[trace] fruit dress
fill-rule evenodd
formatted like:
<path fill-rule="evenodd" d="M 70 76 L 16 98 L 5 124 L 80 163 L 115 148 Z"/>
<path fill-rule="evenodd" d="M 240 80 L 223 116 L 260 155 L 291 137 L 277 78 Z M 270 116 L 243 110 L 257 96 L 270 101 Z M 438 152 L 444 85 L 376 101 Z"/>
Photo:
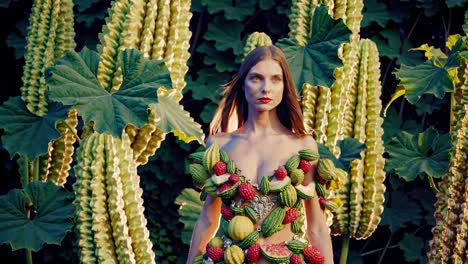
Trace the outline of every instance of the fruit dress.
<path fill-rule="evenodd" d="M 318 153 L 310 149 L 301 150 L 276 170 L 272 176 L 264 176 L 259 184 L 252 184 L 243 177 L 241 171 L 236 168 L 234 161 L 230 159 L 225 151 L 219 149 L 218 145 L 214 143 L 205 151 L 191 154 L 190 157 L 193 161 L 189 168 L 195 186 L 202 189 L 200 199 L 204 201 L 207 195 L 217 196 L 222 199 L 221 218 L 220 228 L 222 235 L 214 237 L 207 246 L 204 254 L 195 258 L 193 263 L 222 263 L 231 264 L 256 263 L 262 258 L 270 263 L 323 263 L 323 258 L 315 247 L 310 245 L 305 234 L 305 216 L 303 206 L 303 201 L 312 198 L 316 189 L 318 194 L 323 196 L 327 183 L 333 181 L 334 175 L 328 172 L 334 170 L 333 161 L 320 158 L 321 172 L 318 182 L 312 181 L 307 187 L 302 184 L 305 174 L 311 170 L 311 161 L 319 159 Z M 290 240 L 278 243 L 262 244 L 258 243 L 260 238 L 267 238 L 287 227 L 291 229 L 293 235 Z M 324 198 L 320 196 L 321 206 Z"/>

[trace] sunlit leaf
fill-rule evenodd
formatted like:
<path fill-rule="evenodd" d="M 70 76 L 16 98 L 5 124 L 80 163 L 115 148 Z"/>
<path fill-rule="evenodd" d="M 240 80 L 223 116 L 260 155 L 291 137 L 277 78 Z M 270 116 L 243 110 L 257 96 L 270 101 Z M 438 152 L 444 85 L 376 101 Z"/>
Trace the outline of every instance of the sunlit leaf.
<path fill-rule="evenodd" d="M 11 157 L 17 154 L 27 156 L 31 161 L 39 155 L 47 152 L 48 148 L 48 143 L 53 139 L 59 138 L 60 134 L 55 128 L 58 121 L 66 119 L 69 107 L 66 107 L 58 103 L 49 103 L 47 114 L 43 117 L 32 114 L 27 108 L 23 100 L 19 97 L 12 97 L 7 101 L 0 105 L 0 127 L 5 130 L 2 139 L 4 146 L 9 152 Z"/>
<path fill-rule="evenodd" d="M 13 250 L 27 248 L 36 251 L 40 250 L 44 243 L 60 245 L 62 240 L 67 232 L 71 230 L 73 224 L 72 220 L 74 211 L 72 206 L 73 194 L 50 182 L 30 182 L 24 190 L 14 189 L 5 195 L 0 196 L 0 228 L 0 244 L 5 243 L 9 243 Z M 31 202 L 33 211 L 28 219 L 27 208 Z"/>
<path fill-rule="evenodd" d="M 179 221 L 184 224 L 184 229 L 182 232 L 182 236 L 181 238 L 184 243 L 188 245 L 190 244 L 192 234 L 194 226 L 201 212 L 204 203 L 200 200 L 199 196 L 200 194 L 196 191 L 194 189 L 186 188 L 182 192 L 176 199 L 175 203 L 180 206 L 178 210 L 180 215 Z"/>
<path fill-rule="evenodd" d="M 449 151 L 451 146 L 449 133 L 441 135 L 433 128 L 427 128 L 424 132 L 417 134 L 413 134 L 403 131 L 391 140 L 386 146 L 386 150 L 389 154 L 386 165 L 386 171 L 394 169 L 396 173 L 407 181 L 413 181 L 418 175 L 421 176 L 425 173 L 433 177 L 438 178 L 442 176 L 448 165 L 449 157 Z"/>
<path fill-rule="evenodd" d="M 333 20 L 328 14 L 328 9 L 325 7 L 318 7 L 315 11 L 312 23 L 311 38 L 306 46 L 299 45 L 294 41 L 290 39 L 281 39 L 277 44 L 284 52 L 291 68 L 296 86 L 299 90 L 305 82 L 314 85 L 320 85 L 330 87 L 334 80 L 333 71 L 338 67 L 342 65 L 342 63 L 338 56 L 338 49 L 341 44 L 348 40 L 351 32 L 341 20 Z"/>
<path fill-rule="evenodd" d="M 160 86 L 171 87 L 171 82 L 168 70 L 163 61 L 155 61 L 144 58 L 141 52 L 134 50 L 124 50 L 120 56 L 123 80 L 118 92 L 110 93 L 101 87 L 96 77 L 97 68 L 99 61 L 99 54 L 84 48 L 80 53 L 72 52 L 67 53 L 64 58 L 58 61 L 56 66 L 47 68 L 46 80 L 50 90 L 50 98 L 68 105 L 72 105 L 83 118 L 85 122 L 94 121 L 96 131 L 100 133 L 109 133 L 120 138 L 122 131 L 128 123 L 140 127 L 147 122 L 147 111 L 150 104 L 157 102 L 156 92 Z"/>
<path fill-rule="evenodd" d="M 157 123 L 157 127 L 167 133 L 171 132 L 181 140 L 187 143 L 193 140 L 197 140 L 200 144 L 204 144 L 204 133 L 201 128 L 201 125 L 195 122 L 188 112 L 184 110 L 182 105 L 180 105 L 178 99 L 173 96 L 160 95 L 160 91 L 165 89 L 162 86 L 158 91 L 158 102 L 150 106 L 158 120 Z"/>

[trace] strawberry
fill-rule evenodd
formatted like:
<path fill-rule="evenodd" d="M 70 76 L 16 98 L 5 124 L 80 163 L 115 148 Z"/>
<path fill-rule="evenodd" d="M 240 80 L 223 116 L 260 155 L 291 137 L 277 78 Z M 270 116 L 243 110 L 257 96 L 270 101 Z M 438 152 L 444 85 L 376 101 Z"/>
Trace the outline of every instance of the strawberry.
<path fill-rule="evenodd" d="M 219 161 L 214 165 L 213 169 L 216 175 L 222 175 L 226 173 L 227 168 L 226 163 L 222 162 L 224 161 Z"/>
<path fill-rule="evenodd" d="M 223 218 L 228 221 L 232 219 L 234 216 L 234 214 L 231 209 L 227 206 L 225 206 L 223 205 L 221 209 L 221 213 Z"/>
<path fill-rule="evenodd" d="M 305 258 L 312 264 L 323 264 L 324 262 L 324 257 L 323 257 L 318 249 L 312 246 L 307 246 L 309 247 L 304 248 L 302 252 Z"/>
<path fill-rule="evenodd" d="M 224 258 L 224 252 L 222 248 L 214 247 L 210 247 L 207 251 L 209 258 L 210 258 L 215 262 L 219 262 L 223 260 Z"/>
<path fill-rule="evenodd" d="M 297 255 L 293 254 L 290 258 L 290 264 L 304 264 L 304 262 L 299 255 Z"/>
<path fill-rule="evenodd" d="M 257 243 L 256 243 L 252 245 L 248 248 L 246 255 L 246 258 L 248 263 L 253 263 L 257 262 L 260 258 L 261 254 L 260 249 L 260 245 Z"/>
<path fill-rule="evenodd" d="M 294 208 L 289 208 L 291 209 L 288 209 L 282 223 L 285 224 L 291 223 L 295 221 L 300 214 L 300 211 L 298 209 Z"/>
<path fill-rule="evenodd" d="M 302 170 L 304 173 L 305 174 L 309 172 L 311 170 L 312 166 L 310 162 L 306 160 L 304 160 L 302 159 L 299 164 L 298 168 Z"/>
<path fill-rule="evenodd" d="M 281 167 L 277 169 L 274 174 L 277 179 L 279 180 L 283 180 L 287 175 L 287 170 L 283 167 Z"/>
<path fill-rule="evenodd" d="M 323 211 L 325 208 L 325 204 L 327 200 L 325 200 L 327 199 L 323 197 L 319 197 L 319 202 L 322 209 Z"/>
<path fill-rule="evenodd" d="M 256 191 L 254 187 L 249 183 L 241 183 L 239 187 L 238 191 L 242 199 L 246 200 L 247 201 L 252 200 L 255 196 Z"/>
<path fill-rule="evenodd" d="M 326 186 L 327 182 L 327 180 L 323 179 L 320 175 L 316 175 L 316 180 L 321 184 L 325 186 Z"/>
<path fill-rule="evenodd" d="M 236 184 L 240 179 L 239 175 L 235 174 L 230 174 L 229 180 L 232 184 Z"/>

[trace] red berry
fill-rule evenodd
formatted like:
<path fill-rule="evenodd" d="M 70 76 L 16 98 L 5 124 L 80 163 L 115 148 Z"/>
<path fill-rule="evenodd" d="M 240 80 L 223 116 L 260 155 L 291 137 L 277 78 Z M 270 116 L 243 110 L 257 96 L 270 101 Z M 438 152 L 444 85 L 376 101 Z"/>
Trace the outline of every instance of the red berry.
<path fill-rule="evenodd" d="M 243 199 L 247 201 L 251 200 L 255 197 L 256 191 L 254 187 L 249 183 L 241 183 L 239 187 L 238 191 L 242 199 Z"/>
<path fill-rule="evenodd" d="M 232 188 L 233 186 L 234 185 L 229 182 L 227 182 L 223 184 L 217 188 L 217 193 L 221 193 L 227 190 Z"/>
<path fill-rule="evenodd" d="M 291 223 L 295 221 L 300 214 L 300 211 L 298 209 L 294 208 L 289 208 L 291 209 L 288 209 L 282 223 L 285 224 Z"/>
<path fill-rule="evenodd" d="M 248 264 L 249 263 L 253 263 L 257 262 L 260 258 L 261 255 L 260 246 L 258 243 L 255 243 L 248 248 L 246 256 Z"/>
<path fill-rule="evenodd" d="M 325 209 L 325 204 L 327 200 L 325 200 L 327 199 L 323 197 L 319 197 L 319 201 L 320 205 L 323 210 Z"/>
<path fill-rule="evenodd" d="M 214 247 L 210 247 L 207 251 L 209 258 L 210 258 L 215 262 L 219 262 L 223 260 L 224 258 L 224 252 L 222 248 Z"/>
<path fill-rule="evenodd" d="M 304 174 L 308 173 L 311 170 L 312 166 L 310 162 L 306 160 L 301 160 L 298 167 L 299 169 L 303 170 Z"/>
<path fill-rule="evenodd" d="M 319 183 L 325 186 L 326 186 L 327 182 L 327 180 L 323 179 L 320 175 L 316 175 L 316 178 Z"/>
<path fill-rule="evenodd" d="M 295 255 L 293 254 L 290 258 L 290 264 L 304 264 L 304 261 L 299 257 L 301 256 Z"/>
<path fill-rule="evenodd" d="M 231 174 L 229 178 L 229 180 L 232 184 L 236 184 L 240 179 L 240 177 L 236 174 Z"/>
<path fill-rule="evenodd" d="M 226 164 L 222 161 L 219 161 L 214 165 L 213 169 L 216 175 L 222 175 L 226 173 L 227 168 Z"/>
<path fill-rule="evenodd" d="M 234 216 L 234 214 L 231 209 L 227 206 L 225 206 L 223 205 L 221 209 L 221 213 L 223 218 L 228 221 L 232 219 Z"/>
<path fill-rule="evenodd" d="M 303 253 L 304 257 L 312 264 L 323 264 L 324 262 L 324 257 L 323 257 L 318 249 L 312 246 L 309 246 L 305 248 L 302 253 Z"/>
<path fill-rule="evenodd" d="M 279 180 L 283 180 L 287 175 L 287 170 L 283 167 L 278 168 L 275 172 L 275 177 Z"/>

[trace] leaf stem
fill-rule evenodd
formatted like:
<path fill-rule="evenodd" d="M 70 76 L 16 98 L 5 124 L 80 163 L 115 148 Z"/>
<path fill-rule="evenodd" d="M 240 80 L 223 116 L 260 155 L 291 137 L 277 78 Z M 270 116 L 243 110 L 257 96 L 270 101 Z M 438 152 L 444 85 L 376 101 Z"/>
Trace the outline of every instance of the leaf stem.
<path fill-rule="evenodd" d="M 193 57 L 193 53 L 195 49 L 197 46 L 200 34 L 201 29 L 201 25 L 205 14 L 205 11 L 203 11 L 200 16 L 198 21 L 194 37 L 193 40 L 194 38 L 193 44 L 190 48 L 189 52 L 191 55 L 191 57 Z"/>
<path fill-rule="evenodd" d="M 391 233 L 387 242 L 383 250 L 382 254 L 381 254 L 379 259 L 378 264 L 381 264 L 383 260 L 383 258 L 386 252 L 389 247 L 393 234 L 394 233 Z"/>
<path fill-rule="evenodd" d="M 350 238 L 349 236 L 345 236 L 343 241 L 340 258 L 340 264 L 346 264 L 347 262 L 347 258 L 349 250 Z"/>
<path fill-rule="evenodd" d="M 403 98 L 400 105 L 399 115 L 399 119 L 402 120 L 402 118 L 405 102 L 405 98 Z"/>
<path fill-rule="evenodd" d="M 360 254 L 361 257 L 364 256 L 372 254 L 383 250 L 385 248 L 377 248 L 379 249 L 374 249 Z M 400 246 L 397 243 L 396 245 L 392 245 L 387 247 L 388 248 L 396 248 Z"/>
<path fill-rule="evenodd" d="M 24 168 L 23 175 L 24 175 L 21 180 L 22 187 L 25 188 L 26 186 L 29 182 L 30 181 L 29 176 L 29 160 L 26 154 L 25 156 L 24 154 L 23 158 Z"/>
<path fill-rule="evenodd" d="M 40 160 L 38 155 L 34 160 L 33 169 L 33 178 L 32 180 L 37 181 L 39 181 L 39 172 L 40 162 L 39 162 Z M 31 179 L 30 181 L 28 182 L 31 182 Z"/>
<path fill-rule="evenodd" d="M 385 85 L 389 71 L 391 67 L 395 61 L 395 59 L 392 59 L 388 65 L 387 65 L 384 75 L 382 79 L 382 87 L 385 87 Z"/>
<path fill-rule="evenodd" d="M 432 176 L 430 175 L 428 175 L 428 178 L 430 186 L 434 192 L 434 193 L 438 193 L 439 191 L 436 185 Z"/>
<path fill-rule="evenodd" d="M 29 264 L 33 264 L 32 256 L 32 252 L 31 249 L 27 248 L 29 249 L 26 249 L 26 263 Z"/>
<path fill-rule="evenodd" d="M 416 26 L 419 21 L 423 11 L 421 10 L 418 15 L 418 16 L 412 26 L 407 36 L 407 39 L 409 39 L 413 32 Z"/>

